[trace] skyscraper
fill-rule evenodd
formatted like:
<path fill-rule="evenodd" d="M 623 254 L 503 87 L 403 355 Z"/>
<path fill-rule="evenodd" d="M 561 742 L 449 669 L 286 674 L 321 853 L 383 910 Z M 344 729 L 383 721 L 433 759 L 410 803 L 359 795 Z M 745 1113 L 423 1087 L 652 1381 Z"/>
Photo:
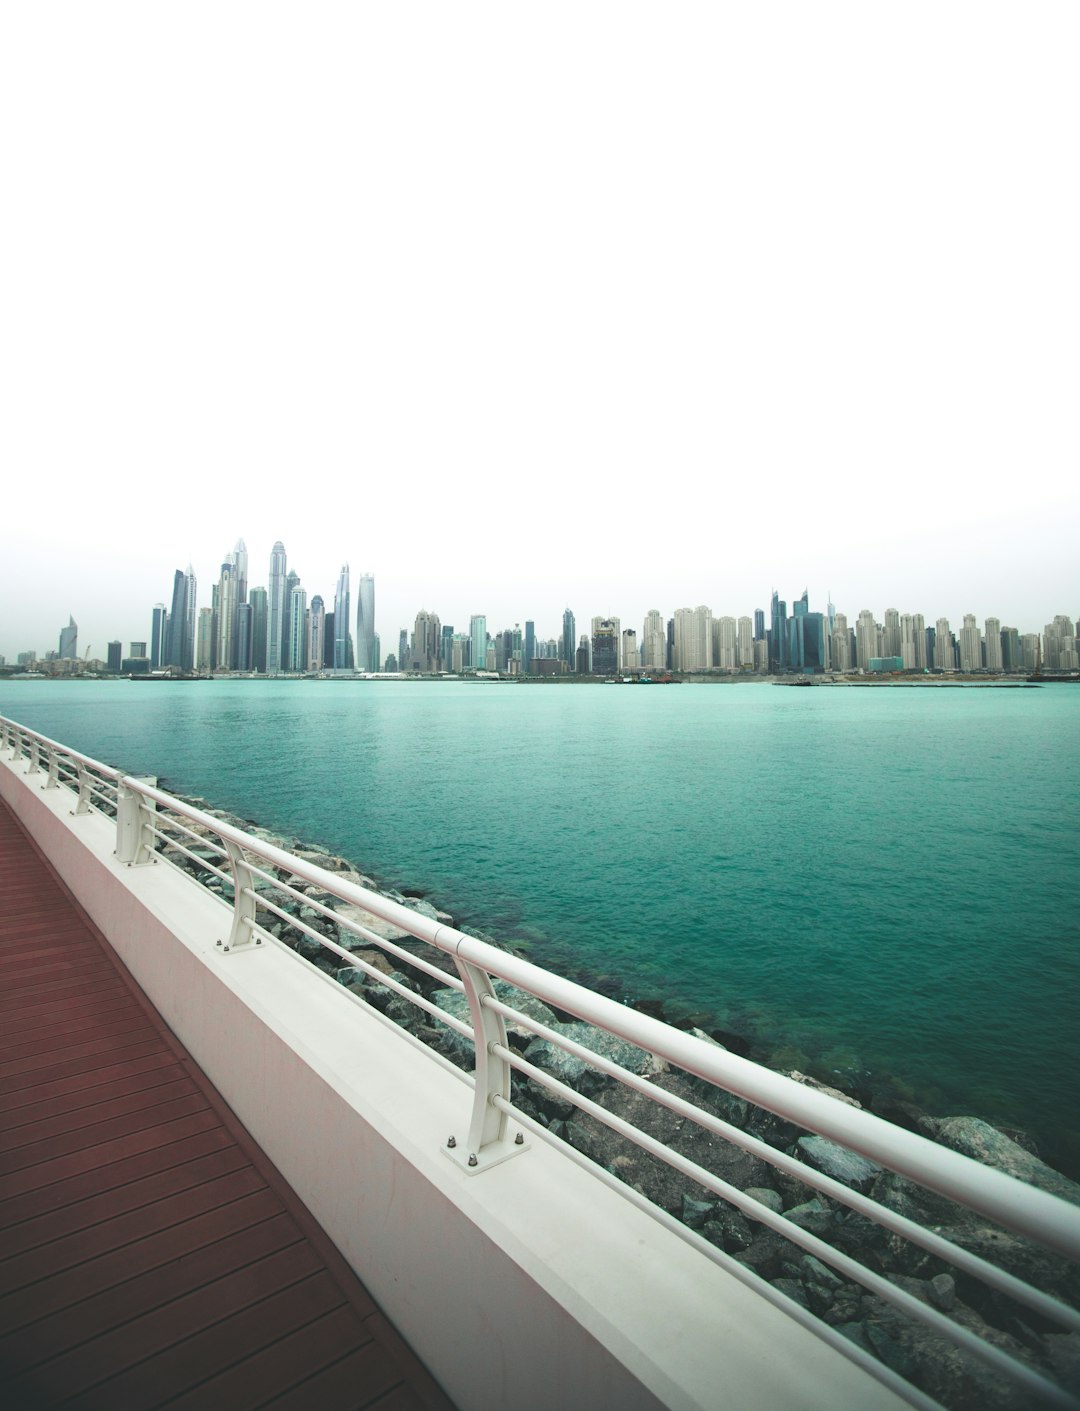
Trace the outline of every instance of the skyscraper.
<path fill-rule="evenodd" d="M 167 643 L 164 663 L 177 671 L 190 672 L 195 669 L 196 579 L 190 564 L 186 572 L 175 570 L 171 608 L 168 618 Z"/>
<path fill-rule="evenodd" d="M 322 670 L 324 663 L 325 608 L 323 598 L 316 594 L 311 601 L 309 618 L 308 639 L 307 670 L 318 671 Z"/>
<path fill-rule="evenodd" d="M 284 607 L 282 618 L 281 657 L 281 671 L 290 671 L 291 653 L 291 634 L 292 612 L 291 602 L 292 594 L 299 589 L 300 583 L 299 575 L 293 569 L 287 573 L 285 580 Z"/>
<path fill-rule="evenodd" d="M 288 670 L 299 675 L 307 669 L 309 647 L 308 630 L 307 597 L 305 590 L 297 583 L 291 591 L 289 601 L 289 647 Z"/>
<path fill-rule="evenodd" d="M 591 669 L 596 675 L 612 676 L 619 668 L 619 624 L 617 619 L 597 617 L 592 619 L 591 652 Z"/>
<path fill-rule="evenodd" d="M 251 608 L 250 669 L 264 675 L 267 670 L 268 605 L 268 594 L 264 587 L 259 586 L 251 589 L 249 595 L 249 604 Z"/>
<path fill-rule="evenodd" d="M 78 629 L 73 617 L 69 615 L 69 624 L 60 630 L 59 641 L 59 659 L 77 659 L 77 635 Z"/>
<path fill-rule="evenodd" d="M 526 620 L 525 625 L 523 647 L 523 669 L 527 674 L 531 669 L 531 663 L 536 657 L 536 645 L 535 624 L 534 620 Z"/>
<path fill-rule="evenodd" d="M 999 671 L 1003 669 L 1003 662 L 1001 628 L 1000 620 L 994 617 L 986 618 L 984 626 L 985 630 L 984 644 L 985 652 L 985 665 L 988 670 Z"/>
<path fill-rule="evenodd" d="M 441 648 L 441 625 L 437 615 L 422 609 L 415 617 L 411 654 L 409 664 L 411 670 L 424 674 L 433 674 L 439 670 L 439 656 Z"/>
<path fill-rule="evenodd" d="M 282 651 L 285 626 L 286 594 L 286 552 L 282 541 L 276 541 L 273 547 L 270 560 L 267 611 L 266 670 L 270 674 L 278 674 L 282 669 Z"/>
<path fill-rule="evenodd" d="M 574 671 L 576 664 L 576 625 L 575 616 L 568 607 L 564 610 L 561 645 L 561 658 L 567 663 L 569 671 Z"/>
<path fill-rule="evenodd" d="M 487 638 L 486 615 L 479 614 L 470 616 L 470 663 L 473 670 L 486 670 Z"/>
<path fill-rule="evenodd" d="M 236 665 L 236 638 L 237 610 L 239 602 L 237 572 L 234 556 L 230 554 L 221 565 L 218 592 L 217 666 L 221 670 L 232 671 Z"/>
<path fill-rule="evenodd" d="M 778 592 L 774 589 L 771 601 L 771 626 L 768 634 L 769 650 L 768 659 L 770 672 L 778 672 L 786 669 L 788 662 L 788 636 L 786 622 L 786 601 L 779 599 Z"/>
<path fill-rule="evenodd" d="M 349 564 L 345 562 L 342 566 L 337 583 L 334 607 L 335 628 L 333 665 L 335 670 L 352 670 L 354 666 L 353 649 L 350 629 L 351 621 Z"/>
<path fill-rule="evenodd" d="M 663 617 L 658 610 L 652 609 L 647 612 L 644 620 L 641 651 L 643 668 L 647 670 L 663 670 L 666 665 L 666 631 Z"/>
<path fill-rule="evenodd" d="M 960 634 L 960 670 L 965 673 L 976 672 L 982 670 L 982 639 L 974 614 L 965 614 Z"/>
<path fill-rule="evenodd" d="M 167 615 L 164 603 L 158 603 L 153 607 L 152 618 L 150 665 L 152 671 L 160 670 L 164 662 L 166 646 Z"/>
<path fill-rule="evenodd" d="M 378 669 L 375 659 L 374 641 L 375 633 L 375 599 L 374 578 L 371 573 L 360 574 L 358 585 L 357 627 L 356 650 L 356 666 L 359 671 L 370 672 Z"/>

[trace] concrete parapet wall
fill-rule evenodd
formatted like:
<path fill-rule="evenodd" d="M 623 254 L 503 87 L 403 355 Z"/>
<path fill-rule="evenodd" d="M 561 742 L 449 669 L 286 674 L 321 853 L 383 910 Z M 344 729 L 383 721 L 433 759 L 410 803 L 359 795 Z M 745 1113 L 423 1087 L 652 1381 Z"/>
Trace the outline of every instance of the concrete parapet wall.
<path fill-rule="evenodd" d="M 653 1407 L 889 1411 L 905 1403 L 849 1361 L 552 1148 L 541 1143 L 477 1175 L 467 1175 L 443 1154 L 447 1135 L 467 1131 L 472 1091 L 336 985 L 273 945 L 224 955 L 214 942 L 229 935 L 229 907 L 167 863 L 128 868 L 115 860 L 115 827 L 99 815 L 72 816 L 73 796 L 6 760 L 0 762 L 0 793 L 181 1041 L 316 1217 L 385 1311 L 462 1411 L 548 1411 L 553 1406 L 651 1411 Z"/>

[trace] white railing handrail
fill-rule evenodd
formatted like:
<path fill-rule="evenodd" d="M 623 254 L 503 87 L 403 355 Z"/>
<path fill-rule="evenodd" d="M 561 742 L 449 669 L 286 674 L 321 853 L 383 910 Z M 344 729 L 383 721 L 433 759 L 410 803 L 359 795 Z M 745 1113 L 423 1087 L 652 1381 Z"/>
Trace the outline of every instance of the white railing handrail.
<path fill-rule="evenodd" d="M 232 873 L 205 863 L 210 871 L 233 886 L 233 944 L 248 943 L 253 936 L 274 938 L 257 923 L 255 906 L 266 907 L 374 978 L 371 968 L 255 893 L 255 878 L 272 881 L 251 864 L 251 858 L 394 926 L 453 959 L 462 981 L 446 976 L 447 985 L 466 992 L 472 1017 L 472 1030 L 449 1015 L 435 1015 L 457 1033 L 473 1037 L 476 1053 L 474 1117 L 466 1148 L 469 1167 L 503 1158 L 510 1101 L 510 1069 L 515 1068 L 557 1090 L 562 1087 L 508 1049 L 504 1021 L 508 1016 L 556 1041 L 560 1037 L 495 997 L 490 983 L 496 978 L 719 1088 L 805 1128 L 1072 1260 L 1080 1262 L 1080 1207 L 966 1156 L 626 1006 L 445 923 L 433 919 L 257 837 L 142 780 L 132 777 L 0 717 L 0 743 L 20 753 L 26 748 L 34 771 L 42 747 L 50 753 L 50 784 L 55 786 L 57 757 L 80 766 L 80 789 L 89 770 L 116 786 L 118 829 L 126 841 L 117 853 L 128 861 L 150 861 L 158 842 L 194 856 L 160 830 L 161 810 L 221 839 Z M 629 1138 L 678 1167 L 688 1162 L 640 1131 Z M 1018 1374 L 1059 1404 L 1072 1404 L 1035 1374 L 1014 1361 Z M 983 1343 L 986 1359 L 1008 1362 L 1008 1357 Z M 297 901 L 305 899 L 286 881 L 273 883 Z M 941 1324 L 941 1315 L 912 1307 L 912 1314 Z M 617 1064 L 604 1059 L 603 1071 L 631 1078 Z M 363 926 L 349 925 L 376 944 L 386 944 Z M 850 1258 L 831 1259 L 853 1278 Z M 597 1105 L 567 1092 L 587 1112 Z M 897 1289 L 895 1301 L 917 1303 Z M 638 1078 L 631 1083 L 639 1092 L 649 1084 Z M 999 1287 L 1020 1282 L 1007 1274 Z M 966 1255 L 974 1272 L 982 1261 Z M 420 999 L 423 1010 L 435 1012 L 430 1002 Z M 864 1207 L 874 1203 L 858 1197 L 855 1203 Z M 790 1168 L 792 1158 L 782 1158 L 782 1169 Z M 971 1344 L 974 1334 L 955 1335 Z M 581 1047 L 564 1039 L 570 1051 Z M 1077 1314 L 1060 1306 L 1075 1322 Z"/>
<path fill-rule="evenodd" d="M 517 956 L 336 875 L 136 779 L 117 774 L 122 785 L 234 843 L 280 869 L 378 917 L 455 958 L 464 960 L 548 1003 L 806 1129 L 811 1130 L 1076 1261 L 1080 1261 L 1080 1208 L 923 1137 L 635 1010 Z"/>

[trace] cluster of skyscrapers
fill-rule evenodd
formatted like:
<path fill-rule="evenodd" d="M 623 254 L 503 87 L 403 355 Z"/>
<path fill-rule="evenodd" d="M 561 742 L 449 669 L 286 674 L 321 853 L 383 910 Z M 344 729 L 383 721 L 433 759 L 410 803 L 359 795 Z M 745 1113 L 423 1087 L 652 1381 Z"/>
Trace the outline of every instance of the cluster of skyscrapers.
<path fill-rule="evenodd" d="M 332 603 L 307 592 L 279 540 L 272 548 L 266 586 L 249 587 L 247 546 L 240 539 L 223 562 L 208 606 L 196 607 L 196 578 L 191 568 L 175 571 L 170 606 L 160 603 L 153 608 L 149 643 L 133 642 L 126 658 L 118 641 L 109 643 L 107 669 L 114 672 L 233 673 L 268 675 L 338 672 L 431 674 L 473 672 L 540 676 L 654 673 L 699 674 L 816 674 L 826 672 L 1076 672 L 1080 669 L 1074 620 L 1060 614 L 1040 633 L 1024 633 L 989 616 L 980 628 L 974 615 L 966 615 L 957 634 L 944 617 L 928 627 L 923 615 L 888 608 L 881 623 L 870 610 L 861 611 L 853 624 L 829 602 L 825 612 L 811 611 L 806 591 L 789 606 L 774 590 L 769 610 L 741 616 L 716 615 L 708 606 L 678 608 L 668 619 L 655 609 L 646 614 L 640 636 L 616 617 L 592 617 L 589 632 L 578 635 L 575 614 L 564 610 L 559 636 L 539 638 L 532 620 L 490 633 L 485 614 L 472 615 L 467 631 L 458 631 L 424 608 L 416 615 L 412 631 L 401 628 L 396 651 L 383 656 L 374 621 L 374 579 L 370 573 L 359 576 L 354 633 L 349 565 L 341 566 Z M 73 618 L 60 634 L 60 650 L 49 657 L 77 661 L 77 628 Z M 19 664 L 28 665 L 34 654 L 24 653 Z"/>
<path fill-rule="evenodd" d="M 226 557 L 211 591 L 211 605 L 196 608 L 197 583 L 192 569 L 175 571 L 170 609 L 159 603 L 153 610 L 148 671 L 169 670 L 181 673 L 232 672 L 274 675 L 332 671 L 376 671 L 380 648 L 374 631 L 374 577 L 367 573 L 359 577 L 355 640 L 353 634 L 349 564 L 341 566 L 331 607 L 317 593 L 309 598 L 297 572 L 289 568 L 284 544 L 277 540 L 271 552 L 267 585 L 249 587 L 247 550 L 242 538 Z"/>

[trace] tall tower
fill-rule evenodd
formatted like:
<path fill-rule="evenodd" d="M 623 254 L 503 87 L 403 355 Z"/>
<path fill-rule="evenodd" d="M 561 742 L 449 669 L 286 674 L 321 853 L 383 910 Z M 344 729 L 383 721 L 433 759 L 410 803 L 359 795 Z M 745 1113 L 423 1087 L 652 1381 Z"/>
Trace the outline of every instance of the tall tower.
<path fill-rule="evenodd" d="M 159 671 L 164 662 L 166 646 L 167 615 L 163 602 L 154 605 L 152 616 L 150 671 Z"/>
<path fill-rule="evenodd" d="M 69 624 L 60 630 L 59 643 L 59 658 L 64 659 L 72 659 L 77 658 L 77 625 L 69 613 Z"/>
<path fill-rule="evenodd" d="M 642 666 L 648 670 L 664 670 L 666 663 L 666 631 L 663 617 L 659 610 L 654 609 L 647 612 L 644 621 L 642 637 Z"/>
<path fill-rule="evenodd" d="M 569 670 L 574 672 L 576 665 L 576 624 L 573 612 L 568 607 L 564 610 L 560 656 L 562 660 L 566 662 Z"/>
<path fill-rule="evenodd" d="M 341 569 L 337 583 L 334 608 L 335 633 L 334 642 L 334 660 L 333 665 L 335 670 L 352 670 L 354 665 L 350 625 L 351 618 L 349 565 L 345 562 Z"/>
<path fill-rule="evenodd" d="M 982 639 L 974 614 L 965 614 L 960 634 L 960 670 L 965 674 L 982 670 Z"/>
<path fill-rule="evenodd" d="M 325 620 L 324 599 L 319 595 L 314 595 L 311 601 L 309 617 L 307 669 L 311 671 L 321 671 L 324 664 L 324 644 Z"/>
<path fill-rule="evenodd" d="M 218 592 L 218 633 L 217 664 L 219 669 L 230 671 L 236 668 L 236 634 L 238 599 L 237 571 L 234 557 L 231 553 L 222 564 Z"/>
<path fill-rule="evenodd" d="M 276 541 L 273 547 L 270 561 L 267 612 L 266 667 L 267 674 L 279 674 L 282 669 L 282 650 L 285 625 L 286 561 L 286 552 L 282 541 Z"/>
<path fill-rule="evenodd" d="M 309 646 L 308 633 L 307 595 L 298 582 L 290 594 L 289 607 L 289 650 L 288 671 L 298 674 L 304 672 L 307 668 Z"/>
<path fill-rule="evenodd" d="M 175 670 L 187 673 L 195 670 L 196 579 L 190 564 L 186 572 L 175 570 L 171 610 L 169 614 L 164 662 Z"/>
<path fill-rule="evenodd" d="M 373 574 L 364 573 L 359 576 L 356 639 L 356 666 L 359 671 L 370 672 L 378 669 L 374 661 L 375 653 L 374 648 L 375 628 L 374 624 L 375 604 L 375 590 Z"/>
<path fill-rule="evenodd" d="M 471 615 L 470 622 L 471 664 L 473 670 L 486 670 L 487 638 L 486 615 Z"/>

